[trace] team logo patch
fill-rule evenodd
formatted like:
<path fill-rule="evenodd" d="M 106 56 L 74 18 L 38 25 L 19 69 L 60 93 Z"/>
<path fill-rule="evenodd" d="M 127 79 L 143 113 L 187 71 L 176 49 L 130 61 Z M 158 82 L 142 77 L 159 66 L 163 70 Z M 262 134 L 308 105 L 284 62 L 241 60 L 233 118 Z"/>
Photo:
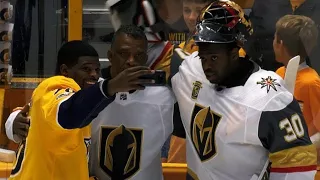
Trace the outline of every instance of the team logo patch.
<path fill-rule="evenodd" d="M 268 78 L 261 78 L 262 80 L 256 83 L 261 85 L 261 89 L 266 87 L 267 91 L 267 93 L 269 92 L 271 88 L 276 91 L 277 91 L 276 86 L 279 86 L 280 88 L 281 85 L 275 81 L 278 79 L 274 79 L 270 76 L 266 77 Z"/>
<path fill-rule="evenodd" d="M 120 96 L 120 100 L 127 100 L 127 94 L 125 93 L 121 93 Z"/>
<path fill-rule="evenodd" d="M 100 157 L 99 161 L 100 167 L 111 179 L 128 179 L 140 170 L 141 150 L 143 131 L 140 129 L 135 129 L 127 128 L 122 125 L 118 127 L 101 127 L 101 134 L 99 152 L 100 150 Z"/>
<path fill-rule="evenodd" d="M 193 84 L 193 88 L 191 98 L 195 100 L 198 98 L 199 92 L 202 87 L 202 83 L 199 81 L 195 81 Z"/>
<path fill-rule="evenodd" d="M 215 134 L 217 127 L 221 119 L 221 115 L 218 114 L 210 110 L 210 107 L 204 107 L 200 105 L 196 104 L 195 105 L 191 118 L 191 139 L 193 143 L 195 150 L 196 150 L 201 161 L 205 161 L 213 157 L 216 153 Z"/>
<path fill-rule="evenodd" d="M 58 94 L 56 97 L 57 100 L 63 97 L 69 96 L 71 93 L 75 93 L 74 92 L 72 89 L 69 88 L 65 89 L 63 93 L 59 94 L 58 93 L 62 90 L 60 89 L 55 92 L 55 95 Z"/>

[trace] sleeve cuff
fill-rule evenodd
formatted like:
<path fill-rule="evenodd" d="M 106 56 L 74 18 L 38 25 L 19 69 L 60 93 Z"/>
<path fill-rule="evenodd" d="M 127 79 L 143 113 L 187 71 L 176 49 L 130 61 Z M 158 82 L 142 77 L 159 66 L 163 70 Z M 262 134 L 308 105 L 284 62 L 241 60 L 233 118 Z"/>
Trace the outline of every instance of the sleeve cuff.
<path fill-rule="evenodd" d="M 105 79 L 100 77 L 98 80 L 98 82 L 100 82 L 104 80 Z"/>
<path fill-rule="evenodd" d="M 6 134 L 8 138 L 16 143 L 20 143 L 21 142 L 21 138 L 20 138 L 16 135 L 13 134 L 13 124 L 14 120 L 18 114 L 21 110 L 17 110 L 13 112 L 12 112 L 8 118 L 5 124 Z"/>
<path fill-rule="evenodd" d="M 112 96 L 108 95 L 107 92 L 108 83 L 109 79 L 105 79 L 99 82 L 99 87 L 101 92 L 105 97 L 109 99 L 110 98 L 112 98 L 116 95 Z"/>

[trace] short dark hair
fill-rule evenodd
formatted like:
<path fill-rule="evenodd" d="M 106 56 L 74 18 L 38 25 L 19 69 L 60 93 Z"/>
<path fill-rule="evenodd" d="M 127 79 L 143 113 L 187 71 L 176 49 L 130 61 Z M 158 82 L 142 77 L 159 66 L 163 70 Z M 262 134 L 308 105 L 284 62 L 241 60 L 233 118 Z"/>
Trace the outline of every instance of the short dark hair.
<path fill-rule="evenodd" d="M 63 64 L 68 65 L 66 66 L 71 67 L 77 64 L 80 57 L 86 56 L 99 57 L 99 56 L 96 50 L 89 44 L 83 41 L 79 40 L 74 40 L 66 43 L 59 49 L 57 58 L 56 69 L 56 75 L 62 74 L 60 72 L 60 66 Z"/>
<path fill-rule="evenodd" d="M 114 43 L 118 35 L 119 36 L 121 34 L 125 34 L 130 36 L 131 37 L 135 39 L 144 40 L 146 43 L 147 46 L 148 41 L 146 36 L 143 30 L 137 26 L 132 24 L 129 25 L 123 25 L 116 31 L 114 35 L 111 44 L 111 48 Z"/>

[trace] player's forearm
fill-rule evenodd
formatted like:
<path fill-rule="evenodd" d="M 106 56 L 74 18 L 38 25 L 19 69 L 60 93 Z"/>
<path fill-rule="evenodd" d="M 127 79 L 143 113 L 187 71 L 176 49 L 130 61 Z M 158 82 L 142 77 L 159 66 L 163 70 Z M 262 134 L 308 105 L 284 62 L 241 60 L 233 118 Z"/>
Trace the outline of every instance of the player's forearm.
<path fill-rule="evenodd" d="M 98 116 L 98 114 L 114 100 L 116 96 L 110 96 L 106 95 L 107 90 L 107 86 L 108 80 L 95 84 L 88 88 L 80 90 L 68 99 L 60 104 L 58 112 L 58 121 L 61 126 L 66 129 L 82 128 L 90 124 L 93 119 Z"/>
<path fill-rule="evenodd" d="M 311 142 L 305 141 L 309 145 L 305 145 L 288 148 L 284 150 L 269 154 L 269 158 L 271 162 L 270 172 L 271 172 L 270 176 L 270 180 L 313 180 L 316 171 L 317 165 L 317 152 L 315 146 Z"/>

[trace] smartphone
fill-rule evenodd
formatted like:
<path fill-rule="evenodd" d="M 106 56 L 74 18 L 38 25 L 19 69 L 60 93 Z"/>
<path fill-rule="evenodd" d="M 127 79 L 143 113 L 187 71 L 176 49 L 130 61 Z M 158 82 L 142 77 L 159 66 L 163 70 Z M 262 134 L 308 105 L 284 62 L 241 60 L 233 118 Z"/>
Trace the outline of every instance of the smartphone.
<path fill-rule="evenodd" d="M 165 86 L 166 84 L 166 72 L 162 70 L 155 70 L 155 73 L 154 74 L 146 75 L 141 76 L 140 79 L 145 79 L 154 80 L 155 82 L 156 83 L 151 83 L 143 84 L 141 85 L 148 86 Z"/>

